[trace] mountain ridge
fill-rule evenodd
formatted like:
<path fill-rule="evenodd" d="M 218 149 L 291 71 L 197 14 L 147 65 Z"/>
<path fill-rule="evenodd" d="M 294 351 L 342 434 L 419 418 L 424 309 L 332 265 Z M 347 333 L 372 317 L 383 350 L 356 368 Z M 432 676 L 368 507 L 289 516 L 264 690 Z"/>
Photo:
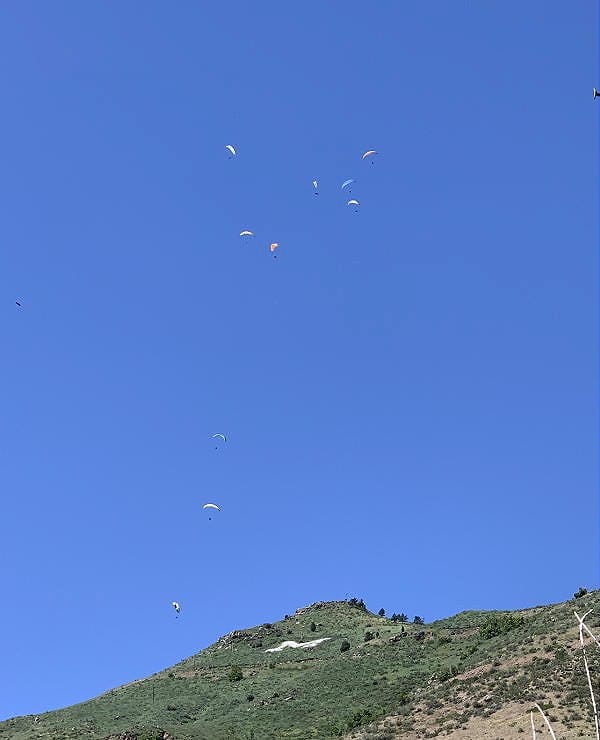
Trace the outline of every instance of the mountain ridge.
<path fill-rule="evenodd" d="M 377 740 L 415 740 L 440 735 L 468 740 L 512 740 L 531 732 L 529 711 L 535 701 L 545 702 L 564 740 L 592 736 L 589 693 L 583 668 L 576 611 L 581 615 L 593 608 L 588 626 L 599 627 L 600 591 L 594 591 L 563 602 L 510 611 L 467 610 L 426 624 L 404 621 L 405 615 L 387 616 L 370 612 L 362 600 L 316 601 L 276 622 L 230 631 L 198 653 L 148 677 L 135 680 L 79 704 L 34 716 L 15 717 L 0 723 L 0 740 L 284 740 L 329 740 L 336 737 Z M 597 685 L 600 669 L 596 654 L 588 650 L 587 658 Z"/>

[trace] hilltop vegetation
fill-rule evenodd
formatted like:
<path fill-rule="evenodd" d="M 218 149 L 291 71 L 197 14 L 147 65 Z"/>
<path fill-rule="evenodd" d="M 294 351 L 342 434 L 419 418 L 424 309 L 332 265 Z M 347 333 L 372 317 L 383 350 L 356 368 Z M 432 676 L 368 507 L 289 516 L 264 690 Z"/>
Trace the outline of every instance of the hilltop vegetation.
<path fill-rule="evenodd" d="M 377 740 L 412 739 L 440 736 L 493 740 L 531 737 L 529 710 L 535 700 L 548 711 L 558 738 L 593 737 L 592 716 L 574 609 L 581 615 L 592 607 L 600 616 L 600 592 L 596 591 L 564 603 L 512 612 L 469 611 L 429 624 L 406 622 L 404 616 L 369 613 L 363 602 L 318 602 L 274 623 L 229 633 L 201 652 L 160 673 L 110 691 L 90 701 L 36 717 L 19 717 L 0 723 L 0 740 L 307 740 L 327 740 L 338 737 Z M 587 650 L 591 674 L 598 683 L 600 667 L 593 651 Z M 285 642 L 314 644 L 310 647 L 279 647 Z M 600 626 L 593 613 L 587 622 L 591 628 Z"/>

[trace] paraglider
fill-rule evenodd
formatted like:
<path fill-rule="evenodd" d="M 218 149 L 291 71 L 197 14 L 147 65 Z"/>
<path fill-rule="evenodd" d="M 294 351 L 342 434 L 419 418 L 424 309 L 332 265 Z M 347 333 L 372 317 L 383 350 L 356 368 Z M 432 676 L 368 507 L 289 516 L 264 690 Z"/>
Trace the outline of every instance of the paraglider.
<path fill-rule="evenodd" d="M 207 503 L 203 505 L 203 509 L 216 509 L 217 511 L 221 511 L 220 507 L 217 505 L 213 503 Z M 211 519 L 213 518 L 209 517 L 209 521 L 213 520 Z"/>
<path fill-rule="evenodd" d="M 369 150 L 365 152 L 362 155 L 361 159 L 366 159 L 366 158 L 377 154 L 377 151 L 373 150 Z M 373 162 L 374 161 L 370 162 L 373 163 Z"/>
<path fill-rule="evenodd" d="M 594 87 L 593 90 L 593 96 L 594 100 L 595 98 L 600 96 L 600 91 L 598 90 Z"/>
<path fill-rule="evenodd" d="M 358 209 L 358 206 L 361 204 L 356 199 L 352 199 L 347 202 L 348 207 L 349 206 L 352 205 L 356 206 L 355 211 L 356 213 Z"/>
<path fill-rule="evenodd" d="M 253 232 L 249 230 L 244 230 L 240 232 L 240 236 L 254 236 L 254 232 Z"/>
<path fill-rule="evenodd" d="M 173 607 L 176 613 L 176 617 L 178 616 L 180 612 L 180 608 L 181 608 L 179 603 L 175 601 L 172 602 L 172 607 Z"/>
<path fill-rule="evenodd" d="M 317 195 L 318 195 L 318 182 L 317 180 L 313 180 L 312 183 L 315 191 L 314 194 Z"/>
<path fill-rule="evenodd" d="M 226 435 L 225 435 L 221 433 L 215 433 L 217 434 L 213 434 L 212 437 L 213 439 L 217 438 L 222 440 L 222 441 L 226 443 L 227 441 Z M 215 449 L 216 451 L 218 448 L 218 446 L 216 446 Z"/>
<path fill-rule="evenodd" d="M 280 243 L 271 243 L 269 248 L 271 253 L 274 253 L 277 248 L 278 250 L 279 244 Z M 273 255 L 275 259 L 277 255 L 273 254 Z"/>
<path fill-rule="evenodd" d="M 346 188 L 349 185 L 355 182 L 355 180 L 353 179 L 349 179 L 345 181 L 344 182 L 341 187 L 341 189 L 342 189 Z"/>
<path fill-rule="evenodd" d="M 230 151 L 232 156 L 236 156 L 237 154 L 236 150 L 235 149 L 232 145 L 226 145 L 226 147 L 224 147 Z"/>
<path fill-rule="evenodd" d="M 19 301 L 15 301 L 16 305 L 20 307 L 22 307 L 22 305 Z"/>

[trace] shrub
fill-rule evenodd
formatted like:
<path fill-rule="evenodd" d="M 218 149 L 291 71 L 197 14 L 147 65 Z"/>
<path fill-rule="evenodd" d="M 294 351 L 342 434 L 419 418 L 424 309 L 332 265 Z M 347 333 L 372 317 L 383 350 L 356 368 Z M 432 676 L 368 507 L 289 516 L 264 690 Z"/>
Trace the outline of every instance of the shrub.
<path fill-rule="evenodd" d="M 166 734 L 165 730 L 158 728 L 153 729 L 143 729 L 130 731 L 130 733 L 126 733 L 123 737 L 129 737 L 129 736 L 137 738 L 137 740 L 163 740 Z"/>
<path fill-rule="evenodd" d="M 556 650 L 555 654 L 555 658 L 558 662 L 563 663 L 567 661 L 568 657 L 567 651 L 562 647 L 560 647 Z"/>
<path fill-rule="evenodd" d="M 363 709 L 353 713 L 350 717 L 347 722 L 347 729 L 352 731 L 352 729 L 368 723 L 373 717 L 372 712 L 368 709 Z"/>
<path fill-rule="evenodd" d="M 382 617 L 385 615 L 385 609 L 383 608 L 381 608 L 378 613 L 379 616 Z"/>
<path fill-rule="evenodd" d="M 442 667 L 437 673 L 437 677 L 440 682 L 444 682 L 448 680 L 452 675 L 452 670 L 448 667 Z"/>
<path fill-rule="evenodd" d="M 424 620 L 419 616 L 415 616 L 413 622 L 415 624 L 424 624 Z"/>
<path fill-rule="evenodd" d="M 311 632 L 315 632 L 316 630 L 316 625 L 314 621 L 310 623 L 310 630 Z"/>
<path fill-rule="evenodd" d="M 247 701 L 250 702 L 254 700 L 254 695 L 250 694 L 248 694 L 247 697 Z"/>
<path fill-rule="evenodd" d="M 488 639 L 498 635 L 505 634 L 522 625 L 524 621 L 523 617 L 510 614 L 504 615 L 488 615 L 480 627 L 479 632 L 481 638 Z"/>
<path fill-rule="evenodd" d="M 398 701 L 400 705 L 404 705 L 410 702 L 410 693 L 406 691 L 401 691 L 397 698 L 397 702 Z"/>
<path fill-rule="evenodd" d="M 585 587 L 580 587 L 578 591 L 574 593 L 573 598 L 577 599 L 582 597 L 583 596 L 588 593 L 587 589 L 583 588 Z"/>
<path fill-rule="evenodd" d="M 374 638 L 374 634 L 370 631 L 366 631 L 365 635 L 364 636 L 364 641 L 367 642 L 373 639 Z"/>
<path fill-rule="evenodd" d="M 231 667 L 231 668 L 228 674 L 228 680 L 232 682 L 237 681 L 243 679 L 243 674 L 242 670 L 240 666 L 235 665 Z"/>
<path fill-rule="evenodd" d="M 342 652 L 346 651 L 350 649 L 350 643 L 347 641 L 349 640 L 343 640 L 340 647 L 340 652 Z"/>

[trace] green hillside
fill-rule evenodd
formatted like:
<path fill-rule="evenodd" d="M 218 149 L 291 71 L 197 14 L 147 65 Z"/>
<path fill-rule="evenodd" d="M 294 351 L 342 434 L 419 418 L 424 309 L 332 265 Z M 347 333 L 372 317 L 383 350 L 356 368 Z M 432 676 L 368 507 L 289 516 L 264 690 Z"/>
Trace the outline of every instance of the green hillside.
<path fill-rule="evenodd" d="M 110 691 L 94 699 L 62 710 L 0 722 L 0 740 L 100 739 L 123 740 L 241 740 L 361 738 L 376 740 L 443 736 L 484 739 L 502 717 L 501 731 L 492 730 L 491 740 L 531 737 L 529 710 L 535 700 L 548 708 L 558 738 L 594 737 L 590 700 L 578 637 L 578 623 L 573 613 L 595 609 L 586 622 L 592 629 L 600 625 L 600 591 L 567 602 L 515 612 L 468 611 L 427 625 L 399 622 L 369 612 L 360 602 L 318 602 L 280 621 L 230 633 L 205 650 L 160 673 Z M 600 666 L 587 638 L 586 651 L 593 680 L 598 684 Z M 322 640 L 311 647 L 287 647 L 275 652 L 265 652 L 287 641 L 304 642 Z"/>

